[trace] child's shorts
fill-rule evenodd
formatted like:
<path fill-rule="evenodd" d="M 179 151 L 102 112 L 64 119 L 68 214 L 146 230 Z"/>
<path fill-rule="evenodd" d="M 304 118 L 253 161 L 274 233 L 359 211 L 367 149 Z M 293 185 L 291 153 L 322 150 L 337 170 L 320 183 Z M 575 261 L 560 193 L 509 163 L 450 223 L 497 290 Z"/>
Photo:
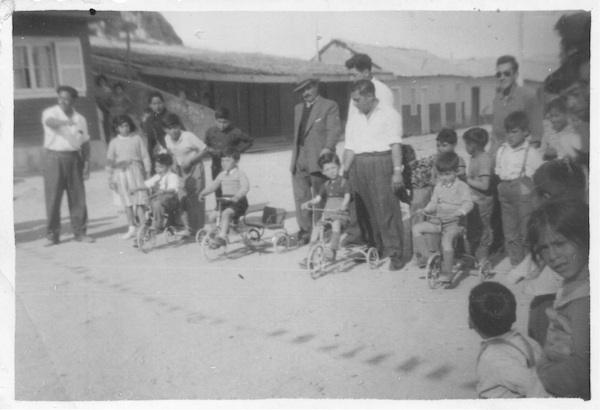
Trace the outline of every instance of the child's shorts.
<path fill-rule="evenodd" d="M 342 231 L 346 229 L 349 224 L 350 220 L 349 214 L 346 210 L 345 212 L 339 211 L 325 211 L 323 216 L 323 220 L 331 222 L 332 221 L 339 221 Z"/>
<path fill-rule="evenodd" d="M 234 211 L 233 218 L 238 218 L 244 215 L 247 210 L 249 206 L 248 202 L 246 197 L 242 197 L 239 201 L 235 202 L 228 202 L 224 203 L 222 210 L 223 211 L 227 209 L 231 209 Z"/>

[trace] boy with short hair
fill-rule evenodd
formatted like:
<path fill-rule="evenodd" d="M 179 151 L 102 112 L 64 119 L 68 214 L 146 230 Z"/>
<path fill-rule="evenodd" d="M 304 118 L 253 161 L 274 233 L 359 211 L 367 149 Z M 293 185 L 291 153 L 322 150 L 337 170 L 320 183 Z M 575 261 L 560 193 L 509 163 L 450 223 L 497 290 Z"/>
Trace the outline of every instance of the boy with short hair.
<path fill-rule="evenodd" d="M 492 159 L 485 149 L 489 139 L 488 133 L 484 128 L 476 127 L 468 130 L 463 134 L 463 138 L 467 152 L 471 157 L 466 177 L 466 182 L 469 186 L 471 190 L 471 194 L 474 204 L 473 210 L 467 217 L 467 237 L 471 244 L 471 248 L 477 260 L 481 262 L 489 256 L 489 250 L 493 236 L 491 224 L 491 217 L 493 209 L 493 193 L 490 186 L 492 171 L 493 173 Z"/>
<path fill-rule="evenodd" d="M 301 205 L 301 209 L 309 209 L 309 207 L 322 203 L 325 199 L 324 213 L 321 220 L 330 222 L 332 232 L 330 242 L 328 248 L 329 252 L 324 255 L 328 262 L 335 262 L 336 254 L 342 232 L 347 226 L 350 221 L 348 209 L 351 195 L 350 183 L 339 174 L 341 164 L 338 156 L 334 153 L 325 153 L 318 158 L 318 164 L 321 171 L 329 180 L 322 185 L 317 196 Z M 320 230 L 313 226 L 309 246 L 309 252 L 316 245 Z M 299 264 L 306 267 L 306 259 Z"/>
<path fill-rule="evenodd" d="M 431 214 L 436 216 L 435 220 L 420 222 L 413 227 L 413 246 L 419 267 L 424 267 L 431 253 L 423 234 L 428 233 L 441 233 L 442 239 L 443 267 L 437 281 L 448 283 L 452 282 L 453 276 L 452 270 L 454 262 L 454 239 L 460 234 L 459 219 L 467 215 L 473 207 L 470 190 L 467 184 L 458 179 L 459 156 L 453 152 L 442 152 L 437 159 L 435 165 L 438 175 L 438 181 L 433 191 L 432 197 L 427 206 L 420 211 L 426 215 Z"/>
<path fill-rule="evenodd" d="M 562 96 L 553 100 L 546 105 L 546 115 L 552 127 L 552 132 L 548 134 L 544 134 L 540 150 L 543 154 L 543 159 L 548 160 L 556 158 L 561 159 L 568 157 L 576 161 L 582 150 L 582 142 L 581 137 L 570 124 L 566 99 Z"/>
<path fill-rule="evenodd" d="M 512 292 L 500 283 L 494 282 L 483 282 L 472 289 L 469 296 L 469 327 L 477 332 L 484 339 L 481 343 L 481 349 L 477 359 L 476 369 L 478 378 L 477 391 L 479 398 L 540 398 L 551 397 L 545 390 L 536 372 L 536 364 L 542 358 L 542 348 L 535 340 L 522 335 L 511 327 L 516 320 L 516 301 Z"/>
<path fill-rule="evenodd" d="M 226 147 L 221 158 L 221 163 L 223 171 L 204 189 L 198 194 L 202 198 L 220 188 L 223 192 L 222 197 L 228 199 L 222 202 L 221 211 L 221 228 L 218 236 L 211 240 L 210 246 L 215 249 L 226 244 L 229 227 L 232 221 L 244 215 L 249 206 L 246 196 L 249 190 L 249 181 L 246 175 L 238 166 L 240 158 L 240 152 L 234 147 Z M 218 207 L 217 210 L 213 211 L 209 218 L 211 222 L 215 222 L 218 215 Z"/>
<path fill-rule="evenodd" d="M 458 140 L 457 133 L 453 129 L 443 128 L 438 134 L 436 138 L 436 146 L 437 150 L 436 157 L 445 152 L 455 152 Z M 458 176 L 461 181 L 465 181 L 466 169 L 466 165 L 464 159 L 458 155 L 459 160 L 458 171 Z M 435 187 L 437 177 L 437 173 L 435 165 L 432 168 L 431 184 Z"/>
<path fill-rule="evenodd" d="M 150 204 L 152 211 L 153 219 L 151 228 L 160 231 L 164 228 L 164 218 L 165 214 L 177 211 L 179 205 L 178 192 L 180 181 L 178 176 L 171 169 L 173 162 L 172 156 L 166 153 L 160 153 L 155 158 L 155 168 L 156 174 L 144 182 L 145 186 L 132 188 L 129 193 L 133 193 L 142 190 L 151 190 L 155 196 L 151 200 Z"/>
<path fill-rule="evenodd" d="M 429 156 L 413 161 L 410 165 L 412 169 L 411 179 L 411 183 L 413 191 L 412 200 L 409 208 L 411 216 L 416 215 L 410 219 L 413 226 L 425 220 L 424 216 L 416 216 L 417 211 L 426 206 L 431 198 L 433 188 L 436 184 L 437 174 L 435 167 L 435 163 L 439 155 L 444 152 L 454 152 L 457 144 L 457 135 L 455 131 L 450 129 L 443 129 L 437 134 L 436 141 L 437 152 Z M 462 157 L 458 156 L 459 159 L 458 172 L 459 179 L 464 180 L 466 167 L 465 162 Z M 430 243 L 430 247 L 436 248 L 436 244 Z M 417 253 L 413 249 L 413 254 Z"/>
<path fill-rule="evenodd" d="M 517 111 L 508 115 L 505 120 L 505 126 L 507 134 L 507 141 L 501 145 L 497 153 L 495 171 L 501 181 L 498 186 L 498 196 L 501 208 L 502 224 L 503 233 L 505 238 L 505 247 L 508 253 L 512 270 L 523 260 L 528 250 L 528 246 L 525 240 L 527 222 L 532 211 L 532 193 L 533 187 L 532 176 L 543 161 L 541 155 L 537 149 L 531 147 L 527 139 L 529 135 L 529 126 L 528 119 L 525 113 L 521 111 Z"/>
<path fill-rule="evenodd" d="M 216 122 L 216 126 L 210 127 L 205 134 L 205 143 L 207 144 L 209 153 L 212 159 L 211 167 L 212 179 L 215 180 L 222 170 L 221 161 L 224 151 L 228 147 L 236 147 L 241 154 L 253 145 L 253 138 L 239 129 L 239 128 L 232 124 L 230 110 L 223 106 L 216 109 L 214 114 Z M 222 194 L 220 189 L 217 189 L 216 196 L 221 198 Z"/>

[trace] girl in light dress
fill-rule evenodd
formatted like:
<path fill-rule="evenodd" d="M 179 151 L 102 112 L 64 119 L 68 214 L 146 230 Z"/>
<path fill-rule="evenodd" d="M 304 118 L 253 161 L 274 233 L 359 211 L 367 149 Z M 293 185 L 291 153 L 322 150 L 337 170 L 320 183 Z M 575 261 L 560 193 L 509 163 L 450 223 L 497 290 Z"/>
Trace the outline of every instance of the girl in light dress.
<path fill-rule="evenodd" d="M 146 145 L 141 137 L 135 133 L 136 127 L 132 119 L 127 115 L 118 115 L 113 120 L 111 125 L 115 136 L 110 142 L 107 154 L 107 167 L 109 188 L 118 193 L 125 208 L 125 212 L 129 226 L 128 231 L 121 237 L 126 240 L 136 236 L 136 214 L 139 221 L 140 226 L 144 226 L 145 220 L 144 204 L 148 201 L 148 192 L 140 191 L 130 194 L 130 189 L 144 184 L 145 178 L 150 175 L 151 163 Z"/>

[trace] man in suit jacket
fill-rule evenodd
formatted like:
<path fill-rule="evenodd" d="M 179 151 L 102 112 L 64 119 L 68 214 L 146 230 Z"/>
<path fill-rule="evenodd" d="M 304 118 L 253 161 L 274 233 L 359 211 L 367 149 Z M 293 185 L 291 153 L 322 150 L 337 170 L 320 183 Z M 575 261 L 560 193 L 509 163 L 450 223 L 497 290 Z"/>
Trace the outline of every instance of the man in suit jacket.
<path fill-rule="evenodd" d="M 295 121 L 293 151 L 291 164 L 292 182 L 299 231 L 296 237 L 300 243 L 308 243 L 312 226 L 312 220 L 311 213 L 301 209 L 301 204 L 313 198 L 319 191 L 321 186 L 327 179 L 321 172 L 318 165 L 318 157 L 327 152 L 335 152 L 335 148 L 342 132 L 338 105 L 333 101 L 321 97 L 318 90 L 319 80 L 310 76 L 300 78 L 294 91 L 301 93 L 303 101 L 295 106 Z"/>

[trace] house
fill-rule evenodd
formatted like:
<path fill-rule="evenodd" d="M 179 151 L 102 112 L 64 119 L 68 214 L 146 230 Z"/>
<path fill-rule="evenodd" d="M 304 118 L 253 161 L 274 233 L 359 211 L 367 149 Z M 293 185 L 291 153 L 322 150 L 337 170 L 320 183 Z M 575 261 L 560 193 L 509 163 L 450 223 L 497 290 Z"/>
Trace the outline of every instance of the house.
<path fill-rule="evenodd" d="M 289 142 L 293 139 L 294 107 L 301 97 L 293 92 L 299 75 L 310 73 L 321 80 L 320 89 L 322 95 L 339 103 L 342 120 L 346 118 L 348 108 L 350 79 L 344 65 L 334 65 L 255 53 L 226 53 L 180 46 L 132 43 L 130 55 L 133 79 L 175 95 L 184 90 L 187 100 L 213 108 L 224 105 L 231 110 L 233 122 L 256 139 L 259 144 L 261 139 L 279 139 L 284 142 Z M 127 70 L 126 46 L 121 42 L 92 37 L 92 60 L 96 71 L 123 77 Z M 391 73 L 381 73 L 385 78 L 392 79 Z"/>
<path fill-rule="evenodd" d="M 367 45 L 334 39 L 319 50 L 318 56 L 313 59 L 332 64 L 342 64 L 353 55 L 359 53 L 368 54 L 371 58 L 375 69 L 394 73 L 391 79 L 378 78 L 387 84 L 392 90 L 395 100 L 395 107 L 403 116 L 404 135 L 416 135 L 436 132 L 445 127 L 454 128 L 473 126 L 489 122 L 492 114 L 492 103 L 497 84 L 495 77 L 495 58 L 459 61 L 443 59 L 423 50 Z M 526 60 L 520 70 L 526 86 L 537 88 L 543 80 L 558 64 Z"/>
<path fill-rule="evenodd" d="M 87 120 L 92 143 L 92 166 L 102 163 L 105 152 L 104 144 L 99 140 L 97 113 L 94 94 L 94 82 L 91 66 L 88 22 L 96 18 L 86 11 L 37 11 L 33 12 L 14 12 L 13 17 L 14 118 L 14 170 L 40 170 L 43 136 L 41 116 L 44 109 L 56 103 L 56 88 L 60 85 L 70 85 L 77 89 L 80 97 L 75 103 L 75 107 Z"/>

